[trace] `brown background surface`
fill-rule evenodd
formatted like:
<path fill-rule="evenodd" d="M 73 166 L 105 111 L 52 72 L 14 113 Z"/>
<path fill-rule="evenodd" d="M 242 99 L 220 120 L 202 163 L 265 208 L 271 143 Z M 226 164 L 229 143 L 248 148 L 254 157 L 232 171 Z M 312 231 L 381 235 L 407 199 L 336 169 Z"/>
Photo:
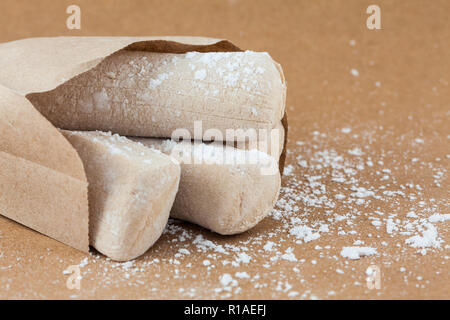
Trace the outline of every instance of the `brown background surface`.
<path fill-rule="evenodd" d="M 448 259 L 449 221 L 433 223 L 442 241 L 439 248 L 428 249 L 425 256 L 404 242 L 408 237 L 422 234 L 417 227 L 407 235 L 407 221 L 421 225 L 434 213 L 448 214 L 449 195 L 448 172 L 449 163 L 450 41 L 450 1 L 298 1 L 203 0 L 191 1 L 84 1 L 0 0 L 0 42 L 36 36 L 81 35 L 141 36 L 162 35 L 193 35 L 227 38 L 241 48 L 268 52 L 283 66 L 288 83 L 289 138 L 287 163 L 292 173 L 284 177 L 281 201 L 276 212 L 251 231 L 235 237 L 221 237 L 187 224 L 172 222 L 168 231 L 145 256 L 127 264 L 116 264 L 93 252 L 88 256 L 0 216 L 0 298 L 255 298 L 296 299 L 449 298 L 450 285 Z M 301 219 L 301 224 L 317 230 L 318 225 L 327 223 L 330 229 L 314 241 L 299 243 L 289 231 L 300 223 L 294 217 Z M 378 250 L 376 255 L 355 260 L 346 259 L 339 254 L 343 246 L 352 246 L 357 239 Z M 344 156 L 343 165 L 334 171 L 356 170 L 348 185 L 333 182 L 333 171 L 326 163 L 330 153 Z M 365 27 L 366 7 L 373 3 L 380 5 L 382 12 L 382 30 L 370 31 Z M 77 3 L 82 8 L 82 31 L 66 30 L 66 6 Z M 64 271 L 69 265 L 80 264 L 82 273 L 81 290 L 67 290 Z M 381 269 L 382 288 L 377 291 L 366 288 L 365 271 L 373 263 Z M 378 198 L 368 197 L 363 204 L 355 203 L 354 186 L 374 191 Z M 389 216 L 400 228 L 390 234 L 386 232 Z M 219 281 L 225 272 L 238 282 L 225 285 Z M 291 247 L 297 261 L 289 261 L 281 257 Z M 213 242 L 202 246 L 195 239 L 200 235 Z M 275 243 L 273 251 L 262 249 L 268 240 Z M 247 263 L 237 255 L 243 252 L 252 259 Z M 420 218 L 410 219 L 405 214 L 413 210 Z M 377 215 L 382 221 L 378 228 L 371 223 Z M 250 278 L 238 278 L 235 273 L 246 271 Z M 336 194 L 345 194 L 345 200 L 336 200 Z M 350 69 L 358 69 L 359 76 L 352 75 Z M 332 208 L 326 205 L 328 199 L 336 204 Z M 187 249 L 191 254 L 179 253 L 181 248 Z M 211 261 L 209 267 L 202 264 L 205 259 Z M 320 186 L 313 184 L 317 176 Z M 355 148 L 363 152 L 355 155 Z M 357 167 L 362 161 L 364 169 Z"/>

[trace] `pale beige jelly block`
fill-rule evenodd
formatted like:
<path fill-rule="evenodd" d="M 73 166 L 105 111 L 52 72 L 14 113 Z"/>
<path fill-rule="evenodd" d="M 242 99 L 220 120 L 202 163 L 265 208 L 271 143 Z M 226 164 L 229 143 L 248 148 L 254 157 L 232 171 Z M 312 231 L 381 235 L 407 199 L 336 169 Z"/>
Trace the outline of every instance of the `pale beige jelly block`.
<path fill-rule="evenodd" d="M 133 259 L 141 255 L 156 242 L 165 228 L 174 199 L 178 189 L 180 174 L 180 167 L 178 163 L 169 157 L 157 151 L 145 147 L 124 137 L 98 132 L 79 132 L 61 131 L 77 151 L 82 159 L 89 184 L 89 205 L 90 217 L 89 226 L 90 244 L 103 254 L 117 261 L 124 261 Z"/>
<path fill-rule="evenodd" d="M 92 69 L 69 80 L 52 91 L 29 94 L 27 97 L 39 111 L 57 127 L 72 130 L 102 130 L 130 136 L 171 138 L 174 130 L 184 127 L 194 137 L 194 121 L 202 121 L 202 132 L 213 128 L 221 132 L 226 142 L 226 129 L 261 129 L 270 130 L 278 125 L 285 112 L 286 87 L 281 67 L 265 52 L 211 52 L 207 53 L 191 52 L 180 54 L 121 50 L 108 57 Z M 203 136 L 194 138 L 201 141 Z"/>
<path fill-rule="evenodd" d="M 170 216 L 195 223 L 220 234 L 227 235 L 241 233 L 253 227 L 270 213 L 278 197 L 280 186 L 280 174 L 277 167 L 277 161 L 268 155 L 257 150 L 243 150 L 232 148 L 224 150 L 222 144 L 214 143 L 207 144 L 199 143 L 195 145 L 190 142 L 176 142 L 168 140 L 145 138 L 136 138 L 132 140 L 138 141 L 147 146 L 158 149 L 167 154 L 173 155 L 181 163 L 181 175 L 180 186 Z M 226 154 L 236 158 L 259 158 L 253 163 L 220 163 L 220 159 Z M 261 169 L 267 166 L 267 160 L 275 162 L 275 169 L 269 174 Z M 185 160 L 191 159 L 190 163 Z M 183 155 L 178 157 L 178 153 Z"/>

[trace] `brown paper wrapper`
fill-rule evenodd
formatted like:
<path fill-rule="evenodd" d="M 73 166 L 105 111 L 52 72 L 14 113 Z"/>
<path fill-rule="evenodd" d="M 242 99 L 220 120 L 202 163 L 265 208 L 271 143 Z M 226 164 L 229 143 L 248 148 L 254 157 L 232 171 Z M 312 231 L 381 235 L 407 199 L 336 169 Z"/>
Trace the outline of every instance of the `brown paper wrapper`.
<path fill-rule="evenodd" d="M 122 49 L 170 53 L 232 51 L 242 51 L 227 40 L 197 37 L 59 37 L 57 38 L 32 38 L 0 44 L 0 214 L 23 224 L 50 237 L 83 251 L 88 251 L 88 221 L 87 182 L 81 160 L 75 150 L 65 139 L 32 105 L 27 99 L 28 94 L 46 92 L 93 68 L 110 55 Z M 280 172 L 283 173 L 287 137 L 286 133 L 284 147 L 280 160 Z M 287 134 L 287 115 L 282 120 Z"/>
<path fill-rule="evenodd" d="M 88 251 L 89 247 L 88 230 L 88 215 L 87 182 L 82 163 L 76 152 L 68 142 L 31 104 L 26 98 L 0 85 L 0 213 L 5 216 L 33 229 L 62 242 L 83 251 Z"/>

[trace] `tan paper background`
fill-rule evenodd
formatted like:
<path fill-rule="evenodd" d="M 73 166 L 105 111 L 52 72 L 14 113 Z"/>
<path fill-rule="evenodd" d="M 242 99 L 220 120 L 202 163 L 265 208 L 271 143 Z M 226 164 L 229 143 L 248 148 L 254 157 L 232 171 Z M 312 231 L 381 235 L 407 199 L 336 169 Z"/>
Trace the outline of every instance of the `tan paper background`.
<path fill-rule="evenodd" d="M 397 233 L 391 237 L 384 228 L 376 229 L 366 217 L 376 210 L 395 214 L 402 220 L 411 208 L 424 215 L 448 212 L 448 126 L 450 67 L 449 49 L 450 29 L 450 3 L 446 1 L 271 1 L 234 0 L 160 1 L 75 1 L 82 9 L 82 31 L 68 31 L 65 26 L 65 9 L 73 1 L 1 0 L 0 5 L 0 42 L 36 36 L 76 35 L 133 36 L 177 35 L 195 35 L 229 39 L 239 47 L 268 52 L 282 65 L 288 84 L 289 139 L 287 165 L 292 165 L 294 176 L 284 177 L 284 185 L 293 185 L 301 195 L 307 182 L 306 175 L 328 175 L 327 170 L 312 170 L 298 164 L 298 155 L 309 162 L 314 160 L 311 153 L 314 147 L 342 152 L 367 145 L 374 162 L 382 158 L 385 165 L 364 171 L 358 175 L 370 186 L 388 185 L 392 190 L 408 183 L 419 184 L 422 189 L 416 198 L 397 196 L 360 209 L 363 214 L 355 220 L 357 232 L 354 236 L 338 236 L 339 227 L 348 230 L 348 226 L 330 222 L 330 232 L 309 243 L 297 244 L 281 227 L 282 222 L 269 218 L 251 232 L 231 238 L 223 238 L 184 224 L 176 225 L 194 236 L 200 234 L 217 244 L 249 248 L 253 260 L 236 268 L 222 263 L 228 257 L 210 251 L 203 252 L 190 240 L 180 241 L 180 231 L 168 232 L 146 255 L 131 266 L 114 264 L 97 255 L 84 260 L 85 255 L 0 216 L 0 298 L 312 298 L 449 298 L 448 245 L 450 238 L 448 221 L 437 224 L 443 247 L 422 255 L 404 243 L 406 236 Z M 270 239 L 279 245 L 279 252 L 292 247 L 297 258 L 306 260 L 298 263 L 282 260 L 269 264 L 271 255 L 262 249 L 272 230 L 282 230 Z M 343 246 L 350 246 L 357 240 L 378 249 L 378 255 L 353 261 L 341 257 L 339 253 Z M 370 31 L 365 26 L 365 8 L 374 2 L 382 8 L 382 30 Z M 234 276 L 237 271 L 246 271 L 251 279 L 238 279 L 239 290 L 216 292 L 222 285 L 218 279 L 226 272 Z M 80 264 L 83 277 L 80 291 L 67 289 L 64 271 L 69 265 Z M 365 271 L 373 263 L 382 269 L 382 289 L 370 291 L 365 285 Z M 325 218 L 324 208 L 311 209 L 300 198 L 297 202 L 300 214 L 308 225 Z M 391 170 L 391 182 L 382 182 L 375 171 Z M 325 178 L 326 197 L 334 198 L 334 184 Z M 334 211 L 343 215 L 352 208 L 343 203 Z M 188 248 L 190 256 L 175 257 L 180 248 Z M 343 127 L 351 127 L 351 136 L 341 133 Z M 215 268 L 203 266 L 204 259 L 210 260 Z M 437 171 L 442 172 L 438 186 L 435 178 Z M 353 68 L 359 71 L 358 78 L 349 72 Z M 417 166 L 410 165 L 413 158 L 419 158 Z M 255 237 L 262 237 L 261 243 L 254 242 Z M 316 250 L 317 245 L 331 249 Z M 342 189 L 347 196 L 352 190 Z"/>

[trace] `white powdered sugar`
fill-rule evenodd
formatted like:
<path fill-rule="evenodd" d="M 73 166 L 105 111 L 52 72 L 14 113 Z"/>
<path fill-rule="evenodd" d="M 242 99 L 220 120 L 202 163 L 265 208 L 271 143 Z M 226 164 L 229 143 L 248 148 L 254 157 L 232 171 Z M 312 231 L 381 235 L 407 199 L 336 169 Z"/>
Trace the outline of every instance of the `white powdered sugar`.
<path fill-rule="evenodd" d="M 148 86 L 149 88 L 154 90 L 155 89 L 163 83 L 163 81 L 168 79 L 169 77 L 169 75 L 165 73 L 161 73 L 163 74 L 159 74 L 156 79 L 151 79 L 149 80 L 149 84 Z"/>
<path fill-rule="evenodd" d="M 201 70 L 196 71 L 194 75 L 194 78 L 197 80 L 204 80 L 206 77 L 206 71 L 205 69 L 201 69 Z"/>
<path fill-rule="evenodd" d="M 434 225 L 430 224 L 425 224 L 424 228 L 426 229 L 422 232 L 422 235 L 416 235 L 405 240 L 405 242 L 414 248 L 431 248 L 429 247 L 439 248 L 441 247 L 440 242 L 438 238 L 438 234 L 437 229 Z"/>
<path fill-rule="evenodd" d="M 347 258 L 353 260 L 360 259 L 361 257 L 374 255 L 378 252 L 375 248 L 367 247 L 358 247 L 354 246 L 352 247 L 344 247 L 340 253 L 342 257 Z"/>
<path fill-rule="evenodd" d="M 287 248 L 285 252 L 281 257 L 281 259 L 293 262 L 295 262 L 298 260 L 293 252 L 293 248 L 289 247 L 291 248 Z"/>

